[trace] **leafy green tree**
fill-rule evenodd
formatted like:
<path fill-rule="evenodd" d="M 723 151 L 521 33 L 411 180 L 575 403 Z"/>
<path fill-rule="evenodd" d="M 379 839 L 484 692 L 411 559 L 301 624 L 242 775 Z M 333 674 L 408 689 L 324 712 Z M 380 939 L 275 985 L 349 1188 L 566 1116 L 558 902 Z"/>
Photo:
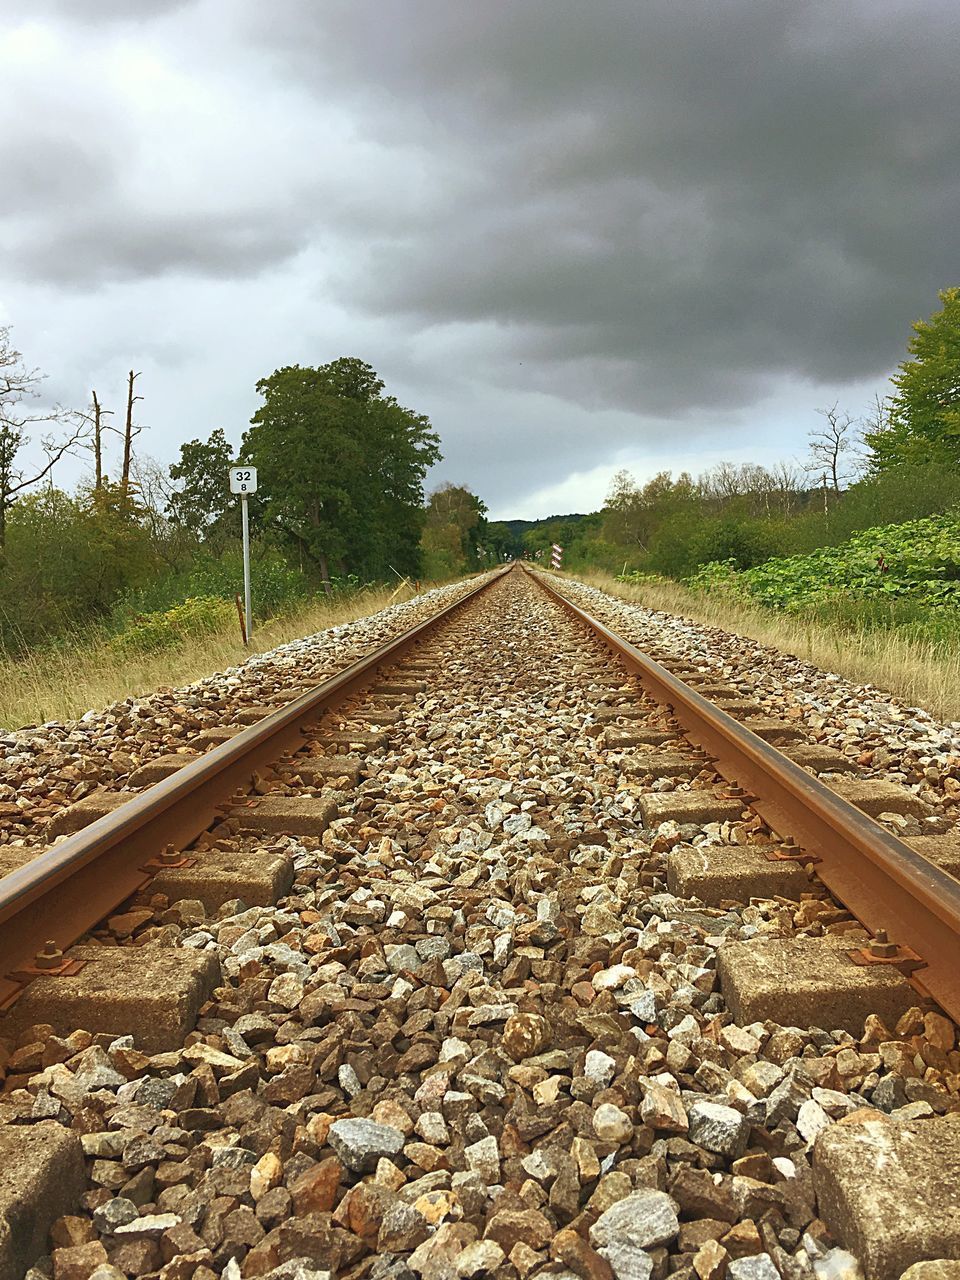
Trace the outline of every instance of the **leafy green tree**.
<path fill-rule="evenodd" d="M 423 512 L 423 481 L 427 468 L 440 457 L 439 440 L 426 417 L 401 407 L 393 397 L 383 395 L 383 384 L 371 367 L 356 358 L 342 358 L 318 368 L 284 367 L 256 384 L 265 402 L 253 416 L 242 446 L 242 459 L 256 465 L 266 521 L 316 566 L 324 583 L 329 583 L 330 567 L 364 576 L 383 575 L 391 566 L 404 574 L 417 571 Z"/>
<path fill-rule="evenodd" d="M 222 429 L 217 427 L 206 441 L 196 439 L 181 445 L 179 461 L 170 467 L 170 477 L 179 486 L 170 496 L 166 509 L 170 519 L 198 537 L 208 537 L 212 531 L 223 528 L 225 517 L 232 504 L 229 491 L 228 470 L 234 461 L 233 450 Z"/>
<path fill-rule="evenodd" d="M 521 556 L 523 551 L 523 545 L 521 540 L 506 522 L 488 522 L 484 537 L 484 544 L 488 551 L 488 559 L 494 562 L 499 562 Z"/>
<path fill-rule="evenodd" d="M 625 549 L 646 552 L 657 529 L 678 511 L 689 509 L 698 497 L 702 497 L 688 474 L 683 472 L 675 482 L 670 472 L 659 472 L 641 488 L 627 471 L 620 471 L 614 476 L 603 512 L 603 536 L 608 542 Z"/>
<path fill-rule="evenodd" d="M 11 510 L 0 587 L 0 647 L 18 651 L 50 635 L 109 615 L 119 594 L 150 581 L 165 567 L 142 508 L 121 485 L 104 482 L 99 490 L 83 488 L 73 496 L 48 487 L 22 497 Z"/>
<path fill-rule="evenodd" d="M 486 506 L 468 487 L 445 483 L 432 493 L 427 504 L 423 537 L 423 546 L 427 559 L 428 575 L 435 577 L 452 576 L 478 567 L 485 554 Z"/>
<path fill-rule="evenodd" d="M 951 287 L 939 293 L 942 308 L 925 321 L 916 321 L 908 347 L 912 358 L 903 362 L 892 380 L 895 391 L 887 403 L 886 423 L 865 434 L 865 440 L 872 452 L 871 463 L 878 471 L 903 463 L 916 465 L 933 456 L 953 466 L 960 462 L 960 287 Z"/>

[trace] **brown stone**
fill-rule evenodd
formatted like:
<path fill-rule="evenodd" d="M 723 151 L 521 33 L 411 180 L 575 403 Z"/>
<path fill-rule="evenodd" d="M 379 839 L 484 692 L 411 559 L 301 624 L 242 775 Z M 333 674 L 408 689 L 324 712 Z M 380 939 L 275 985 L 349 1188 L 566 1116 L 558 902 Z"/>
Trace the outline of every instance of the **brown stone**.
<path fill-rule="evenodd" d="M 763 1251 L 763 1244 L 756 1223 L 749 1218 L 737 1223 L 722 1237 L 720 1242 L 731 1258 L 740 1258 L 754 1255 Z"/>
<path fill-rule="evenodd" d="M 546 1217 L 535 1209 L 519 1210 L 505 1210 L 496 1214 L 489 1222 L 484 1233 L 484 1238 L 494 1239 L 508 1256 L 517 1243 L 521 1241 L 534 1250 L 544 1249 L 549 1243 L 554 1234 L 554 1229 Z"/>
<path fill-rule="evenodd" d="M 344 1171 L 337 1157 L 331 1156 L 322 1160 L 299 1176 L 289 1187 L 295 1214 L 300 1215 L 311 1213 L 326 1213 L 333 1209 Z"/>
<path fill-rule="evenodd" d="M 109 1261 L 105 1247 L 98 1239 L 84 1244 L 66 1248 L 55 1249 L 52 1254 L 54 1280 L 86 1280 L 97 1267 Z"/>
<path fill-rule="evenodd" d="M 713 1174 L 708 1170 L 682 1166 L 667 1189 L 686 1216 L 694 1218 L 709 1218 L 730 1223 L 736 1222 L 739 1214 L 732 1192 L 730 1178 L 721 1179 L 720 1183 L 715 1183 Z"/>
<path fill-rule="evenodd" d="M 529 1013 L 518 1013 L 507 1018 L 503 1028 L 502 1045 L 506 1052 L 517 1062 L 536 1055 L 543 1051 L 550 1043 L 550 1026 L 546 1019 L 540 1015 Z"/>
<path fill-rule="evenodd" d="M 550 1244 L 550 1256 L 556 1261 L 562 1262 L 584 1280 L 613 1280 L 613 1273 L 609 1263 L 596 1252 L 584 1238 L 570 1227 L 561 1230 L 556 1234 Z"/>
<path fill-rule="evenodd" d="M 52 1248 L 71 1248 L 89 1242 L 98 1238 L 96 1228 L 90 1218 L 73 1215 L 65 1215 L 52 1224 L 49 1234 L 49 1240 Z"/>
<path fill-rule="evenodd" d="M 729 1256 L 726 1249 L 715 1239 L 711 1239 L 701 1244 L 693 1259 L 693 1268 L 700 1280 L 722 1280 L 726 1273 Z"/>
<path fill-rule="evenodd" d="M 677 1133 L 687 1133 L 689 1122 L 679 1093 L 652 1081 L 644 1081 L 642 1085 L 644 1094 L 640 1110 L 641 1121 L 654 1129 Z"/>

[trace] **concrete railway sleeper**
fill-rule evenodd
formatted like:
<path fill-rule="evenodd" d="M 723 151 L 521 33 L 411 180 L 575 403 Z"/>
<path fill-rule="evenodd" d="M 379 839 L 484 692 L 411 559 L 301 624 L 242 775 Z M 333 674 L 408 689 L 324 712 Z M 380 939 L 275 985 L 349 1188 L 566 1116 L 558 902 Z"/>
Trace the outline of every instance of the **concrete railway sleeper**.
<path fill-rule="evenodd" d="M 960 1071 L 953 978 L 940 953 L 958 896 L 959 848 L 943 814 L 922 810 L 912 792 L 850 775 L 850 764 L 697 663 L 653 664 L 520 570 L 489 578 L 432 625 L 423 623 L 391 649 L 212 746 L 185 766 L 158 755 L 140 776 L 146 791 L 125 803 L 96 794 L 53 819 L 64 838 L 44 852 L 0 850 L 0 955 L 14 971 L 0 1028 L 0 1278 L 201 1280 L 329 1275 L 332 1280 L 525 1280 L 538 1274 L 585 1280 L 889 1280 L 952 1277 L 960 1259 Z M 888 877 L 900 865 L 899 897 L 835 868 L 840 837 L 860 841 Z M 889 835 L 887 816 L 907 811 L 923 832 L 907 846 Z M 908 935 L 906 897 L 919 897 L 936 922 Z M 771 792 L 764 764 L 793 787 L 793 800 Z M 728 741 L 736 717 L 752 727 L 734 755 Z M 71 869 L 96 867 L 104 872 L 71 891 Z M 29 964 L 42 933 L 58 946 Z"/>

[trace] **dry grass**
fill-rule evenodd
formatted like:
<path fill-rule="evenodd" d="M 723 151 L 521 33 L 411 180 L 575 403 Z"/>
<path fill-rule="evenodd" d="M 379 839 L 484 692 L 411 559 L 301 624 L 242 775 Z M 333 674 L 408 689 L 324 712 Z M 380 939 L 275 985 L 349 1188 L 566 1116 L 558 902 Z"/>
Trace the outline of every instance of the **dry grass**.
<path fill-rule="evenodd" d="M 921 707 L 940 719 L 960 722 L 960 648 L 940 642 L 919 640 L 890 630 L 844 628 L 777 613 L 721 597 L 694 592 L 677 583 L 661 581 L 632 585 L 601 573 L 588 573 L 576 579 L 627 601 L 743 635 L 856 682 L 872 683 L 912 706 Z"/>
<path fill-rule="evenodd" d="M 80 636 L 67 647 L 42 651 L 18 660 L 0 658 L 0 726 L 7 728 L 80 717 L 84 712 L 127 697 L 148 694 L 163 686 L 181 686 L 242 662 L 253 652 L 262 652 L 302 636 L 374 613 L 393 602 L 411 598 L 411 590 L 371 589 L 348 598 L 313 602 L 304 609 L 265 624 L 255 632 L 253 649 L 247 651 L 240 641 L 237 625 L 220 633 L 190 638 L 181 648 L 136 657 L 117 653 L 102 641 Z"/>

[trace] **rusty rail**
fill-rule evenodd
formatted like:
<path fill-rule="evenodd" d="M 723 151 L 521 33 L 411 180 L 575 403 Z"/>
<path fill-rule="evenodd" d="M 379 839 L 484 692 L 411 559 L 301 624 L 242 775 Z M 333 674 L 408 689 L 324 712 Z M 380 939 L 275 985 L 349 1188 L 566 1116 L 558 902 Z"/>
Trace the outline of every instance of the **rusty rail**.
<path fill-rule="evenodd" d="M 219 809 L 238 787 L 247 788 L 255 770 L 302 746 L 302 730 L 372 681 L 380 668 L 394 663 L 432 630 L 509 570 L 479 582 L 466 594 L 345 669 L 177 771 L 6 876 L 0 878 L 0 1011 L 9 1006 L 36 973 L 34 958 L 49 939 L 63 951 L 150 881 L 158 866 L 156 859 L 167 844 L 180 850 L 210 827 Z"/>
<path fill-rule="evenodd" d="M 780 837 L 793 837 L 801 848 L 818 858 L 817 875 L 872 935 L 884 930 L 906 959 L 904 970 L 918 990 L 933 997 L 954 1019 L 960 1018 L 960 882 L 933 864 L 783 754 L 574 603 L 541 575 L 525 570 L 544 590 L 605 643 L 640 680 L 654 700 L 670 709 L 689 741 L 714 756 L 718 773 L 754 794 L 750 804 Z M 914 952 L 922 967 L 914 968 L 909 953 Z"/>

